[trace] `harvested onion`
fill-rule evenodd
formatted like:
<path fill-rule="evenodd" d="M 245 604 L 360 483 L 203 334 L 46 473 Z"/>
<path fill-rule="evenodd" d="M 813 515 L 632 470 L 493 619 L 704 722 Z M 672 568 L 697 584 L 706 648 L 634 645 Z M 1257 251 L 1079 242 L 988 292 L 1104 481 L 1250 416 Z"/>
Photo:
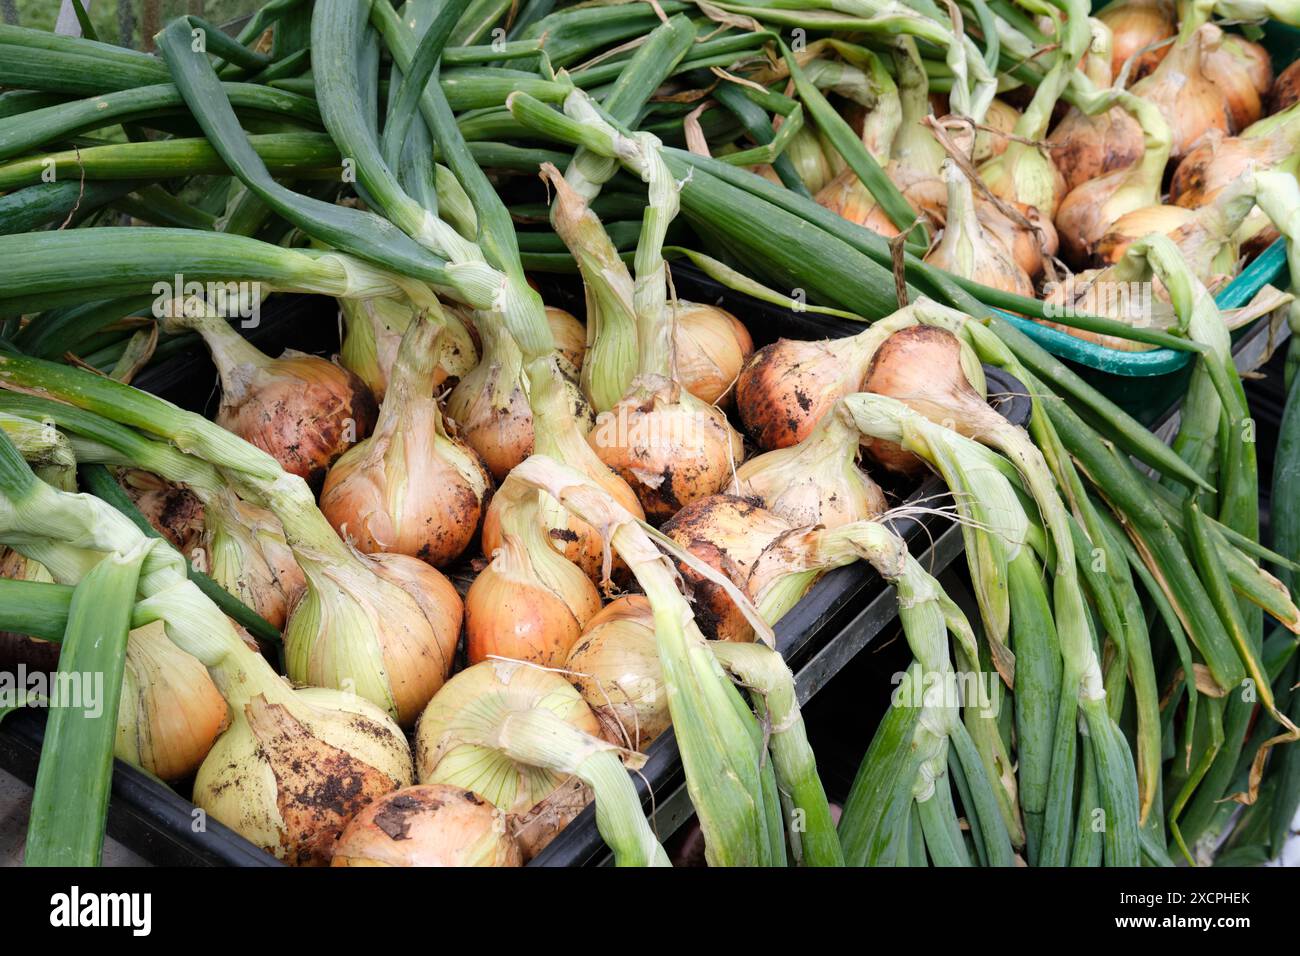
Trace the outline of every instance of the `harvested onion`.
<path fill-rule="evenodd" d="M 1114 0 L 1095 16 L 1112 30 L 1112 74 L 1118 76 L 1128 60 L 1138 54 L 1130 72 L 1130 81 L 1136 81 L 1153 71 L 1170 51 L 1170 45 L 1166 44 L 1150 50 L 1146 48 L 1174 36 L 1177 29 L 1177 18 L 1173 2 L 1169 0 Z"/>
<path fill-rule="evenodd" d="M 731 404 L 733 387 L 745 363 L 753 352 L 753 341 L 746 328 L 734 315 L 718 307 L 679 300 L 676 304 L 677 323 L 674 335 L 676 377 L 688 391 L 702 402 L 726 407 Z"/>
<path fill-rule="evenodd" d="M 387 298 L 355 299 L 339 299 L 345 327 L 339 358 L 342 365 L 362 379 L 371 390 L 376 400 L 382 402 L 387 390 L 389 377 L 403 335 L 417 311 L 411 303 Z M 430 390 L 437 391 L 468 373 L 477 363 L 478 353 L 474 337 L 456 307 L 444 306 L 447 319 L 429 384 Z"/>
<path fill-rule="evenodd" d="M 393 552 L 418 558 L 436 566 L 444 566 L 460 556 L 477 534 L 492 481 L 476 452 L 446 432 L 437 399 L 428 390 L 440 338 L 440 324 L 420 318 L 408 328 L 391 374 L 391 385 L 379 415 L 374 434 L 344 454 L 328 472 L 320 499 L 321 511 L 340 534 L 365 553 Z"/>
<path fill-rule="evenodd" d="M 1132 94 L 1154 103 L 1160 110 L 1171 130 L 1171 157 L 1178 161 L 1193 149 L 1206 134 L 1216 130 L 1227 134 L 1233 130 L 1230 108 L 1213 81 L 1204 72 L 1204 62 L 1207 54 L 1220 46 L 1223 31 L 1212 24 L 1205 24 L 1186 38 L 1178 41 L 1154 72 L 1132 87 Z"/>
<path fill-rule="evenodd" d="M 337 866 L 469 867 L 522 866 L 521 850 L 508 828 L 504 813 L 470 791 L 442 785 L 418 785 L 385 794 L 367 806 L 353 818 L 339 839 L 330 865 Z"/>
<path fill-rule="evenodd" d="M 984 230 L 977 218 L 971 184 L 953 161 L 946 160 L 943 171 L 948 197 L 945 227 L 939 241 L 925 257 L 925 262 L 954 274 L 994 288 L 1020 295 L 1033 296 L 1033 285 L 1028 275 L 995 237 Z"/>

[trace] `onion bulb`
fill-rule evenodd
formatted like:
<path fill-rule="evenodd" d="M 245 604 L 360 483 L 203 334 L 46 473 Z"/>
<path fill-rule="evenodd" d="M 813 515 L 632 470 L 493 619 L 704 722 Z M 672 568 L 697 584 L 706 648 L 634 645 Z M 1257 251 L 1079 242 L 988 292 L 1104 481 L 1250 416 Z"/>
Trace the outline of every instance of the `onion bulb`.
<path fill-rule="evenodd" d="M 1157 206 L 1137 210 L 1119 219 L 1098 243 L 1097 254 L 1102 263 L 1116 263 L 1122 258 L 1130 243 L 1154 233 L 1166 234 L 1179 249 L 1193 275 L 1208 285 L 1213 285 L 1217 277 L 1229 276 L 1234 273 L 1239 254 L 1234 236 L 1254 206 L 1254 178 L 1253 174 L 1223 192 L 1215 203 L 1193 211 L 1174 206 Z"/>
<path fill-rule="evenodd" d="M 815 199 L 820 205 L 844 219 L 886 237 L 898 236 L 899 230 L 850 166 L 846 168 L 815 193 Z"/>
<path fill-rule="evenodd" d="M 657 650 L 652 607 L 645 595 L 631 594 L 616 599 L 589 620 L 580 638 L 570 652 L 564 668 L 568 678 L 601 722 L 604 739 L 642 751 L 671 725 L 666 688 Z"/>
<path fill-rule="evenodd" d="M 925 262 L 949 272 L 994 288 L 1024 296 L 1032 296 L 1034 291 L 1032 281 L 1011 255 L 995 238 L 985 231 L 978 220 L 970 182 L 953 161 L 946 159 L 943 170 L 948 194 L 947 216 L 943 232 L 938 242 L 925 257 Z"/>
<path fill-rule="evenodd" d="M 749 459 L 738 468 L 730 492 L 745 499 L 756 499 L 768 510 L 797 526 L 816 525 L 835 527 L 881 514 L 887 507 L 883 491 L 859 468 L 860 436 L 856 427 L 836 406 L 826 413 L 806 439 L 791 447 L 773 450 Z"/>
<path fill-rule="evenodd" d="M 1118 76 L 1128 60 L 1147 47 L 1174 36 L 1177 29 L 1177 18 L 1173 2 L 1169 0 L 1114 0 L 1095 16 L 1112 30 L 1112 75 Z M 1130 82 L 1136 81 L 1153 71 L 1170 51 L 1170 45 L 1166 44 L 1140 54 L 1130 72 Z"/>
<path fill-rule="evenodd" d="M 501 543 L 492 555 L 491 563 L 475 578 L 465 598 L 466 644 L 470 663 L 477 663 L 491 656 L 528 661 L 546 667 L 561 666 L 585 625 L 601 607 L 600 595 L 587 575 L 548 545 L 538 517 L 536 496 L 531 496 L 503 510 Z"/>
<path fill-rule="evenodd" d="M 372 435 L 345 453 L 328 472 L 320 499 L 321 511 L 340 534 L 365 553 L 391 552 L 413 556 L 441 568 L 460 556 L 477 534 L 492 481 L 478 456 L 470 447 L 446 433 L 437 399 L 428 389 L 440 337 L 440 324 L 420 318 L 408 328 L 391 374 L 391 385 Z"/>
<path fill-rule="evenodd" d="M 751 569 L 765 548 L 775 539 L 792 528 L 792 524 L 750 500 L 731 495 L 720 494 L 701 499 L 684 508 L 662 527 L 663 532 L 680 546 L 743 589 Z M 683 578 L 691 590 L 696 623 L 705 638 L 728 641 L 749 641 L 753 639 L 753 627 L 723 587 L 683 565 L 679 565 Z"/>
<path fill-rule="evenodd" d="M 161 621 L 132 630 L 128 636 L 114 755 L 166 781 L 180 780 L 195 773 L 228 722 L 228 708 L 204 666 L 169 640 Z"/>
<path fill-rule="evenodd" d="M 979 167 L 979 173 L 991 193 L 1003 199 L 1035 207 L 1050 219 L 1054 217 L 1058 206 L 1066 191 L 1066 180 L 1044 148 L 1019 141 L 1011 141 L 1004 152 Z"/>
<path fill-rule="evenodd" d="M 523 865 L 520 848 L 508 828 L 506 817 L 501 811 L 469 790 L 441 785 L 418 785 L 387 793 L 367 806 L 353 818 L 337 843 L 330 866 L 467 867 L 511 867 Z"/>
<path fill-rule="evenodd" d="M 690 393 L 704 403 L 726 407 L 731 403 L 732 389 L 741 370 L 753 351 L 753 341 L 745 326 L 731 313 L 718 307 L 679 300 L 676 304 L 677 324 L 674 335 L 676 377 Z"/>
<path fill-rule="evenodd" d="M 399 728 L 383 711 L 355 694 L 317 687 L 293 691 L 273 677 L 262 680 L 257 694 L 229 696 L 231 725 L 218 739 L 199 769 L 192 792 L 195 805 L 273 855 L 293 865 L 328 865 L 339 836 L 356 813 L 383 794 L 413 783 L 410 749 Z"/>
<path fill-rule="evenodd" d="M 1154 103 L 1160 110 L 1171 130 L 1172 159 L 1179 160 L 1193 149 L 1206 134 L 1214 130 L 1227 134 L 1233 129 L 1229 105 L 1212 80 L 1205 74 L 1203 65 L 1206 55 L 1219 47 L 1223 32 L 1212 24 L 1205 24 L 1188 37 L 1177 42 L 1155 71 L 1132 87 L 1132 94 Z"/>
<path fill-rule="evenodd" d="M 1066 192 L 1073 191 L 1082 184 L 1104 175 L 1131 167 L 1143 154 L 1143 131 L 1137 119 L 1127 110 L 1118 105 L 1094 115 L 1089 115 L 1073 107 L 1049 135 L 1052 159 L 1064 178 Z"/>
<path fill-rule="evenodd" d="M 140 469 L 125 468 L 117 471 L 117 481 L 146 520 L 174 547 L 186 556 L 192 556 L 204 531 L 205 509 L 201 500 L 187 488 Z"/>
<path fill-rule="evenodd" d="M 532 377 L 530 400 L 533 416 L 536 453 L 548 456 L 576 469 L 596 483 L 625 509 L 642 519 L 644 514 L 636 494 L 628 484 L 603 463 L 574 424 L 569 411 L 568 386 L 556 363 Z M 608 550 L 601 532 L 575 515 L 548 495 L 539 498 L 538 517 L 549 545 L 584 571 L 595 584 L 604 583 L 612 569 L 619 566 L 617 557 L 611 555 L 613 567 L 604 566 Z M 482 537 L 483 553 L 490 555 L 502 546 L 502 514 L 511 498 L 511 480 L 508 476 L 499 494 L 493 497 L 484 518 Z"/>
<path fill-rule="evenodd" d="M 243 500 L 223 489 L 208 498 L 204 531 L 199 543 L 207 572 L 214 580 L 278 630 L 283 630 L 291 609 L 306 587 L 306 579 L 287 542 L 281 525 L 271 512 Z"/>
<path fill-rule="evenodd" d="M 1273 85 L 1272 61 L 1262 46 L 1235 34 L 1223 33 L 1217 46 L 1207 47 L 1202 63 L 1203 72 L 1219 92 L 1228 107 L 1231 132 L 1240 132 L 1260 118 L 1263 113 L 1262 101 Z"/>
<path fill-rule="evenodd" d="M 1169 203 L 1188 208 L 1198 208 L 1215 201 L 1224 189 L 1236 183 L 1252 169 L 1256 172 L 1272 170 L 1292 171 L 1300 160 L 1297 145 L 1300 124 L 1291 123 L 1269 135 L 1231 137 L 1209 135 L 1178 164 L 1169 186 Z"/>
<path fill-rule="evenodd" d="M 513 758 L 504 747 L 510 721 L 543 711 L 542 718 L 557 719 L 593 739 L 601 733 L 600 722 L 581 696 L 563 677 L 551 671 L 512 662 L 486 661 L 461 670 L 439 691 L 421 716 L 415 734 L 416 773 L 420 783 L 449 785 L 471 790 L 511 816 L 524 817 L 571 781 L 570 774 Z M 566 799 L 559 804 L 564 810 L 547 816 L 544 827 L 535 827 L 524 849 L 526 859 L 537 852 L 583 808 L 580 801 Z"/>
<path fill-rule="evenodd" d="M 263 354 L 218 316 L 202 315 L 168 319 L 170 325 L 199 331 L 208 346 L 221 379 L 222 395 L 216 423 L 273 456 L 285 470 L 318 487 L 330 465 L 348 448 L 369 434 L 377 416 L 377 405 L 369 388 L 353 373 L 329 360 L 288 349 L 276 360 Z"/>
<path fill-rule="evenodd" d="M 1300 101 L 1300 59 L 1285 68 L 1276 78 L 1267 99 L 1268 114 L 1277 114 L 1289 108 Z"/>
<path fill-rule="evenodd" d="M 586 330 L 582 323 L 568 311 L 547 305 L 545 313 L 561 364 L 562 371 L 572 380 L 577 381 L 582 367 L 584 354 L 586 349 Z"/>
<path fill-rule="evenodd" d="M 1074 275 L 1069 282 L 1057 284 L 1047 291 L 1043 301 L 1051 313 L 1095 315 L 1142 327 L 1160 329 L 1162 317 L 1172 320 L 1172 314 L 1167 302 L 1160 299 L 1164 287 L 1156 283 L 1136 287 L 1121 266 L 1085 270 Z M 1148 351 L 1154 346 L 1123 337 L 1095 332 L 1046 320 L 1037 320 L 1042 324 L 1083 340 L 1121 351 Z M 1149 288 L 1152 295 L 1143 294 Z"/>
<path fill-rule="evenodd" d="M 338 300 L 346 324 L 338 361 L 358 377 L 370 388 L 376 400 L 382 402 L 401 339 L 417 310 L 411 303 L 388 298 L 355 299 L 348 298 Z M 457 381 L 477 364 L 478 352 L 474 337 L 458 309 L 450 305 L 443 305 L 447 320 L 438 348 L 438 357 L 432 372 L 429 387 L 436 392 Z"/>
<path fill-rule="evenodd" d="M 477 323 L 483 342 L 482 358 L 476 367 L 463 377 L 448 397 L 446 409 L 448 417 L 454 421 L 460 438 L 480 455 L 494 479 L 501 482 L 513 467 L 533 452 L 534 442 L 532 415 L 525 383 L 522 353 L 498 320 Z M 571 416 L 585 433 L 595 419 L 576 384 L 565 378 Z"/>
<path fill-rule="evenodd" d="M 982 125 L 989 128 L 976 131 L 972 160 L 980 163 L 1004 153 L 1010 141 L 1006 135 L 998 135 L 1012 133 L 1020 117 L 1020 111 L 1001 99 L 994 98 L 990 103 Z"/>

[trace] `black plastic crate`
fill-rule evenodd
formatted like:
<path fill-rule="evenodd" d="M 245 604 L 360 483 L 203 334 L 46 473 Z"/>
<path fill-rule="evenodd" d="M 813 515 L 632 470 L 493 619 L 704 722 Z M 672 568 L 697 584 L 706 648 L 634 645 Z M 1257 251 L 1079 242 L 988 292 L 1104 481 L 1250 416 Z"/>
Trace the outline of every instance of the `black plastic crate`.
<path fill-rule="evenodd" d="M 775 627 L 779 649 L 794 668 L 801 701 L 806 701 L 897 618 L 895 592 L 862 561 L 827 573 Z M 176 790 L 132 766 L 116 760 L 108 833 L 139 855 L 158 865 L 281 866 L 279 862 L 213 819 L 197 830 L 184 785 Z M 716 304 L 738 315 L 759 347 L 780 337 L 811 339 L 842 336 L 861 331 L 863 326 L 844 320 L 783 309 L 725 289 L 690 265 L 672 265 L 674 288 L 682 299 Z M 271 356 L 287 347 L 328 356 L 339 348 L 340 317 L 333 300 L 303 295 L 276 296 L 264 309 L 259 325 L 243 331 L 247 338 Z M 191 346 L 138 376 L 134 383 L 183 407 L 211 415 L 219 393 L 215 370 L 201 340 L 196 335 Z M 642 773 L 633 779 L 664 840 L 692 814 L 684 798 L 684 775 L 671 729 L 650 746 Z M 16 713 L 0 724 L 0 766 L 29 783 L 34 782 L 45 715 Z M 599 862 L 606 854 L 590 805 L 529 865 L 570 866 Z M 959 528 L 946 522 L 941 525 L 908 518 L 894 523 L 922 563 L 936 573 L 962 551 Z M 1019 382 L 993 369 L 986 369 L 989 391 L 1000 411 L 1017 424 L 1028 421 L 1030 402 Z M 581 288 L 574 278 L 541 276 L 546 301 L 583 317 Z M 934 476 L 911 489 L 893 489 L 899 501 L 913 501 L 942 493 L 944 485 Z"/>

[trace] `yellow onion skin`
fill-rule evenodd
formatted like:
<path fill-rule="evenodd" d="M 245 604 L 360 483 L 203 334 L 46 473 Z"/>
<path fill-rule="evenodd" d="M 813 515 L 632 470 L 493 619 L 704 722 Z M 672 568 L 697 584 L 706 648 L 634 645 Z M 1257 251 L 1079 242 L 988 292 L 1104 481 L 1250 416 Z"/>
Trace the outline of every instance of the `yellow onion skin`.
<path fill-rule="evenodd" d="M 587 440 L 598 457 L 633 489 L 649 521 L 663 522 L 688 503 L 721 490 L 730 481 L 735 463 L 743 460 L 743 442 L 719 409 L 693 398 L 678 383 L 655 376 L 639 376 L 628 395 L 610 410 L 600 415 Z"/>
<path fill-rule="evenodd" d="M 1005 136 L 997 133 L 1012 133 L 1020 116 L 1020 111 L 1003 100 L 995 97 L 991 102 L 985 116 L 983 125 L 998 132 L 978 130 L 975 136 L 973 159 L 977 164 L 1004 153 L 1010 140 Z"/>
<path fill-rule="evenodd" d="M 512 712 L 545 708 L 583 733 L 599 737 L 602 725 L 580 695 L 560 674 L 515 662 L 483 661 L 458 672 L 430 702 L 417 724 L 415 736 L 416 775 L 421 784 L 439 783 L 470 789 L 519 821 L 530 824 L 528 833 L 516 832 L 526 861 L 542 849 L 586 804 L 587 791 L 575 779 L 547 769 L 519 763 L 498 750 L 468 740 L 457 729 L 469 713 L 487 724 L 496 724 Z"/>
<path fill-rule="evenodd" d="M 576 381 L 581 369 L 586 348 L 586 327 L 572 314 L 560 308 L 547 306 L 545 312 L 558 355 L 561 360 L 561 370 L 570 378 Z"/>
<path fill-rule="evenodd" d="M 1271 61 L 1266 51 L 1259 45 L 1234 34 L 1224 33 L 1218 45 L 1206 50 L 1202 63 L 1203 72 L 1222 97 L 1228 109 L 1230 133 L 1240 132 L 1263 116 L 1263 98 L 1271 88 L 1273 79 Z"/>
<path fill-rule="evenodd" d="M 510 833 L 504 813 L 470 791 L 442 785 L 416 785 L 386 794 L 371 803 L 353 818 L 337 843 L 330 866 L 419 867 L 515 867 L 523 865 L 519 845 Z"/>
<path fill-rule="evenodd" d="M 714 495 L 686 506 L 661 529 L 680 546 L 744 589 L 751 570 L 761 553 L 776 539 L 791 529 L 790 523 L 750 500 L 730 495 Z M 692 594 L 696 623 L 707 639 L 745 642 L 753 640 L 753 628 L 726 592 L 717 584 L 680 563 L 678 568 Z"/>
<path fill-rule="evenodd" d="M 337 531 L 364 553 L 388 552 L 404 554 L 443 568 L 461 555 L 476 537 L 493 484 L 489 473 L 474 449 L 447 434 L 443 426 L 435 397 L 406 396 L 404 410 L 389 417 L 381 412 L 381 423 L 375 434 L 350 450 L 329 470 L 320 497 L 320 509 Z"/>
<path fill-rule="evenodd" d="M 461 600 L 452 583 L 427 563 L 405 555 L 381 553 L 367 556 L 358 553 L 354 556 L 380 580 L 359 573 L 360 569 L 342 565 L 308 570 L 309 586 L 292 611 L 284 633 L 287 673 L 295 682 L 317 686 L 344 687 L 390 711 L 400 725 L 409 726 L 450 674 L 464 613 Z M 358 658 L 371 665 L 363 670 L 357 666 Z"/>
<path fill-rule="evenodd" d="M 330 465 L 352 445 L 370 434 L 379 411 L 372 393 L 356 375 L 328 360 L 287 349 L 280 358 L 259 367 L 242 367 L 231 374 L 248 373 L 239 394 L 225 391 L 216 419 L 218 424 L 272 455 L 285 470 L 306 480 L 314 487 L 319 487 Z"/>
<path fill-rule="evenodd" d="M 899 234 L 899 230 L 850 167 L 846 168 L 815 193 L 815 199 L 820 205 L 844 219 L 869 229 L 885 237 L 892 237 Z"/>
<path fill-rule="evenodd" d="M 306 688 L 293 692 L 292 706 L 271 701 L 259 693 L 242 706 L 232 707 L 230 728 L 218 739 L 196 775 L 193 798 L 197 807 L 286 863 L 303 866 L 329 865 L 338 838 L 356 813 L 382 795 L 413 783 L 410 748 L 399 728 L 383 711 L 356 695 L 324 688 Z"/>
<path fill-rule="evenodd" d="M 949 195 L 947 220 L 940 239 L 926 255 L 924 260 L 929 264 L 988 286 L 1019 295 L 1032 296 L 1034 291 L 1032 281 L 1012 255 L 995 237 L 985 232 L 977 217 L 970 183 L 951 161 L 945 161 L 944 170 Z"/>
<path fill-rule="evenodd" d="M 1016 265 L 1033 280 L 1044 272 L 1045 257 L 1055 256 L 1059 249 L 1058 233 L 1053 223 L 1034 207 L 1019 203 L 1012 204 L 1015 209 L 1029 224 L 1029 229 L 1014 221 L 986 198 L 977 195 L 975 204 L 978 220 L 985 231 L 1009 252 Z"/>
<path fill-rule="evenodd" d="M 115 756 L 169 782 L 179 780 L 195 773 L 228 723 L 228 707 L 203 664 L 183 651 L 168 638 L 161 622 L 132 630 L 128 637 L 114 751 Z"/>
<path fill-rule="evenodd" d="M 738 468 L 730 493 L 749 500 L 758 500 L 763 507 L 796 526 L 817 525 L 833 528 L 880 515 L 888 507 L 883 491 L 857 464 L 861 437 L 859 431 L 842 421 L 833 409 L 825 416 L 811 435 L 796 446 L 773 450 L 749 459 Z"/>
<path fill-rule="evenodd" d="M 731 313 L 715 306 L 679 301 L 676 310 L 676 326 L 674 331 L 675 369 L 678 381 L 693 395 L 706 404 L 729 407 L 733 397 L 732 389 L 741 370 L 754 350 L 752 338 L 743 324 Z"/>
<path fill-rule="evenodd" d="M 807 438 L 817 423 L 840 398 L 858 391 L 867 365 L 866 357 L 855 353 L 849 340 L 810 341 L 781 339 L 756 351 L 738 377 L 736 392 L 738 412 L 746 431 L 759 447 L 767 450 L 789 447 Z"/>
<path fill-rule="evenodd" d="M 205 528 L 205 509 L 202 501 L 186 488 L 139 469 L 123 469 L 117 474 L 118 482 L 136 507 L 155 530 L 184 555 L 191 557 L 200 543 Z"/>
<path fill-rule="evenodd" d="M 1095 15 L 1112 31 L 1112 75 L 1118 77 L 1126 62 L 1145 47 L 1174 36 L 1177 29 L 1177 15 L 1172 0 L 1117 0 Z M 1129 77 L 1130 83 L 1135 82 L 1153 71 L 1169 52 L 1171 46 L 1167 45 L 1143 53 L 1134 64 Z"/>
<path fill-rule="evenodd" d="M 285 539 L 283 530 L 273 513 L 229 494 L 208 505 L 204 532 L 199 542 L 205 568 L 212 578 L 226 590 L 254 610 L 277 630 L 283 630 L 290 610 L 306 588 L 306 579 Z"/>
<path fill-rule="evenodd" d="M 1052 144 L 1051 157 L 1064 178 L 1067 192 L 1075 190 L 1084 183 L 1103 175 L 1130 167 L 1142 157 L 1144 150 L 1143 132 L 1136 118 L 1124 108 L 1117 106 L 1091 117 L 1073 107 L 1047 137 Z"/>
<path fill-rule="evenodd" d="M 1169 203 L 1187 208 L 1198 208 L 1212 203 L 1223 190 L 1251 171 L 1265 171 L 1276 167 L 1295 154 L 1294 146 L 1281 137 L 1230 137 L 1209 135 L 1179 163 L 1170 182 Z"/>
<path fill-rule="evenodd" d="M 1003 153 L 982 165 L 979 172 L 990 192 L 1002 199 L 1034 207 L 1049 219 L 1054 218 L 1058 206 L 1066 191 L 1066 180 L 1056 164 L 1042 149 L 1019 142 L 1011 142 Z"/>
<path fill-rule="evenodd" d="M 1278 74 L 1272 86 L 1267 99 L 1267 111 L 1270 115 L 1279 113 L 1300 102 L 1300 59 L 1285 68 L 1282 72 Z"/>
<path fill-rule="evenodd" d="M 667 692 L 658 655 L 652 608 L 644 595 L 630 593 L 610 603 L 588 622 L 579 640 L 570 651 L 565 668 L 568 678 L 601 722 L 605 739 L 620 746 L 642 751 L 671 725 Z"/>
<path fill-rule="evenodd" d="M 1193 211 L 1179 206 L 1161 205 L 1142 208 L 1129 213 L 1116 220 L 1097 242 L 1095 249 L 1096 265 L 1112 264 L 1119 261 L 1130 244 L 1153 233 L 1168 235 L 1195 219 Z"/>
<path fill-rule="evenodd" d="M 1206 54 L 1218 48 L 1223 32 L 1212 24 L 1205 24 L 1184 42 L 1177 42 L 1155 71 L 1132 87 L 1133 94 L 1155 103 L 1171 128 L 1171 158 L 1176 162 L 1186 155 L 1209 133 L 1216 131 L 1227 134 L 1234 130 L 1228 104 L 1214 83 L 1206 76 L 1203 65 Z"/>
<path fill-rule="evenodd" d="M 507 532 L 491 563 L 474 579 L 465 599 L 466 649 L 471 664 L 495 657 L 527 661 L 549 667 L 561 666 L 588 620 L 601 608 L 600 594 L 585 573 L 555 552 L 541 539 L 539 527 L 532 542 Z M 536 521 L 525 514 L 520 520 Z"/>

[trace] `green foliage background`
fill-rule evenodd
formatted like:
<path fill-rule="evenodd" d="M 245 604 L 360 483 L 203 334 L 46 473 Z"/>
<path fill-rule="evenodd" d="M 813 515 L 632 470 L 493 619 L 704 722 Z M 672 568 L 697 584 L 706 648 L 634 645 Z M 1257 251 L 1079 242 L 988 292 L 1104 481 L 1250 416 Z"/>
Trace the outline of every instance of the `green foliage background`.
<path fill-rule="evenodd" d="M 198 13 L 218 25 L 252 11 L 258 5 L 251 0 L 84 0 L 100 40 L 137 49 L 147 49 L 146 40 L 172 17 L 188 13 Z M 59 0 L 0 0 L 0 18 L 6 23 L 53 31 L 61 4 Z"/>

